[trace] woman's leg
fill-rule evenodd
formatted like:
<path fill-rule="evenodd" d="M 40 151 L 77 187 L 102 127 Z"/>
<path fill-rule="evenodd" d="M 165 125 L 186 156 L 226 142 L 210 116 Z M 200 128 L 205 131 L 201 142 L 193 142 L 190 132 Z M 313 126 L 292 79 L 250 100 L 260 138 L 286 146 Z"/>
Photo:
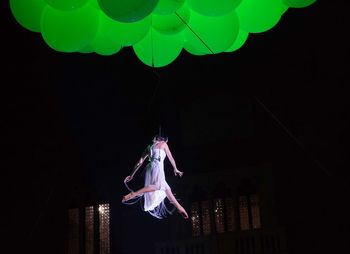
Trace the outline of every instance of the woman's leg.
<path fill-rule="evenodd" d="M 186 219 L 188 219 L 189 218 L 187 213 L 186 211 L 179 203 L 176 199 L 171 190 L 172 189 L 167 189 L 165 190 L 168 200 L 169 198 L 170 202 L 174 204 L 180 214 Z"/>
<path fill-rule="evenodd" d="M 130 192 L 130 193 L 124 196 L 123 197 L 122 201 L 127 201 L 137 196 L 147 192 L 155 191 L 157 189 L 153 186 L 146 186 L 134 192 Z"/>

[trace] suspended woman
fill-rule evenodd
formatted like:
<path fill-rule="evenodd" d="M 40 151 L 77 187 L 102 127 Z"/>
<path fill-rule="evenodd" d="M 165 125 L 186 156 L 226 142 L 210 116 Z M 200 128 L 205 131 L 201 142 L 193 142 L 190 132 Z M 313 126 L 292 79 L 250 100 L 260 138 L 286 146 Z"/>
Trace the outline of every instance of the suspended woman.
<path fill-rule="evenodd" d="M 136 164 L 131 174 L 125 178 L 124 182 L 130 191 L 130 193 L 122 197 L 122 202 L 128 205 L 128 201 L 132 201 L 132 204 L 138 202 L 143 196 L 143 209 L 148 212 L 153 216 L 160 219 L 165 217 L 173 212 L 166 206 L 165 201 L 166 196 L 169 200 L 172 203 L 180 214 L 186 219 L 188 219 L 188 215 L 185 209 L 179 203 L 173 194 L 171 189 L 165 179 L 164 166 L 164 160 L 167 156 L 171 163 L 175 176 L 182 177 L 183 173 L 177 169 L 175 161 L 167 144 L 168 138 L 159 134 L 154 137 L 153 142 L 146 148 L 141 157 Z M 148 163 L 145 169 L 144 187 L 136 191 L 133 191 L 128 187 L 127 183 L 132 180 L 134 175 L 146 159 L 148 157 Z"/>

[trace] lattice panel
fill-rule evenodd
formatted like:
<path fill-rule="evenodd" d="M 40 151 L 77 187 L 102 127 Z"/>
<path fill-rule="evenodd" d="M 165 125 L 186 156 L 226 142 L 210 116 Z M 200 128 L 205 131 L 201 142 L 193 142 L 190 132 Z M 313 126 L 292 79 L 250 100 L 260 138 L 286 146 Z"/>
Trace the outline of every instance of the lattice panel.
<path fill-rule="evenodd" d="M 74 254 L 79 253 L 80 249 L 79 242 L 79 235 L 80 231 L 79 230 L 80 223 L 79 222 L 79 209 L 77 208 L 75 209 L 69 209 L 68 212 L 68 246 L 67 253 L 70 254 Z"/>
<path fill-rule="evenodd" d="M 99 207 L 99 229 L 100 239 L 99 244 L 100 250 L 99 254 L 109 254 L 110 252 L 110 213 L 109 204 L 100 204 Z"/>
<path fill-rule="evenodd" d="M 210 211 L 211 213 L 210 201 L 208 200 L 204 201 L 202 201 L 202 205 L 201 209 L 202 215 L 202 227 L 203 233 L 204 235 L 208 235 L 212 232 L 211 225 L 211 220 Z"/>
<path fill-rule="evenodd" d="M 92 206 L 88 206 L 90 207 L 85 207 L 85 254 L 94 254 L 94 207 Z"/>
<path fill-rule="evenodd" d="M 223 199 L 215 199 L 214 202 L 214 216 L 216 232 L 218 233 L 222 233 L 225 232 L 225 220 L 224 207 L 224 203 Z"/>
<path fill-rule="evenodd" d="M 252 225 L 253 229 L 260 229 L 261 227 L 260 207 L 259 203 L 259 199 L 257 195 L 256 194 L 252 194 L 251 196 L 250 194 L 250 202 L 252 218 Z"/>
<path fill-rule="evenodd" d="M 192 236 L 199 236 L 201 232 L 200 217 L 199 203 L 197 202 L 193 202 L 191 205 L 191 216 L 192 232 Z"/>
<path fill-rule="evenodd" d="M 226 221 L 227 231 L 229 232 L 233 232 L 237 230 L 236 221 L 236 217 L 234 200 L 231 198 L 227 198 L 225 199 L 226 215 Z"/>
<path fill-rule="evenodd" d="M 249 225 L 249 219 L 248 204 L 248 200 L 247 196 L 240 196 L 238 197 L 239 205 L 239 211 L 240 225 L 240 229 L 243 230 L 249 230 L 250 226 Z"/>

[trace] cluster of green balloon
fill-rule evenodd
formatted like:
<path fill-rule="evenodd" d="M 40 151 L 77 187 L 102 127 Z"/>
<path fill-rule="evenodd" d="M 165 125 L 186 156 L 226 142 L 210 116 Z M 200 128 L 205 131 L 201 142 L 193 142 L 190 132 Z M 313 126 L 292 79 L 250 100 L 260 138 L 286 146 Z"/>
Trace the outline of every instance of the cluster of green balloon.
<path fill-rule="evenodd" d="M 9 0 L 12 13 L 18 23 L 31 31 L 41 33 L 43 40 L 53 49 L 62 52 L 96 53 L 103 55 L 112 55 L 118 52 L 124 47 L 133 47 L 135 54 L 144 64 L 154 67 L 163 67 L 174 61 L 180 54 L 183 49 L 194 55 L 214 54 L 234 51 L 240 48 L 246 41 L 250 33 L 260 33 L 268 30 L 275 26 L 288 8 L 303 8 L 312 4 L 317 0 L 29 0 Z"/>

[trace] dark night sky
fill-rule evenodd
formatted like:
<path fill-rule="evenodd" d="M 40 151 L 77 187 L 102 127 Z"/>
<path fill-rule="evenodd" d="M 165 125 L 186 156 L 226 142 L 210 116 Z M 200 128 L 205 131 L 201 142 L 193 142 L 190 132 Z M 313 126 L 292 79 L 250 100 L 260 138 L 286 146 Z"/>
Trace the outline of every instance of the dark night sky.
<path fill-rule="evenodd" d="M 274 165 L 277 205 L 280 223 L 287 227 L 292 243 L 291 254 L 299 246 L 305 246 L 305 252 L 321 253 L 326 250 L 347 248 L 350 224 L 347 205 L 349 197 L 349 159 L 347 146 L 349 142 L 349 102 L 347 88 L 349 84 L 349 32 L 348 4 L 346 0 L 320 1 L 304 9 L 290 9 L 273 29 L 263 33 L 251 35 L 241 49 L 234 53 L 200 57 L 193 56 L 184 52 L 172 63 L 164 68 L 153 69 L 141 63 L 129 47 L 110 57 L 55 52 L 47 46 L 40 36 L 23 28 L 12 18 L 7 1 L 1 1 L 2 53 L 1 90 L 3 109 L 1 124 L 5 154 L 1 167 L 4 175 L 3 194 L 9 205 L 9 235 L 11 240 L 22 239 L 30 247 L 39 244 L 34 240 L 44 236 L 48 245 L 56 242 L 46 235 L 62 235 L 60 212 L 77 199 L 81 199 L 80 190 L 88 189 L 100 199 L 118 199 L 125 191 L 121 181 L 129 172 L 135 161 L 161 125 L 170 138 L 169 143 L 180 169 L 188 173 L 267 164 Z M 54 233 L 53 227 L 59 228 L 58 233 Z"/>

